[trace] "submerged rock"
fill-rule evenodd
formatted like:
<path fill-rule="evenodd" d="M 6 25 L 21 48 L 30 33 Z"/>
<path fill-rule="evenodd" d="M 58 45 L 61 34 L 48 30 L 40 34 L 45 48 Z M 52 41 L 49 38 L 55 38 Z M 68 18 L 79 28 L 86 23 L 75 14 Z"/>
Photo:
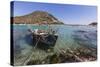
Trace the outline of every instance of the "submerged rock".
<path fill-rule="evenodd" d="M 25 65 L 31 65 L 40 64 L 40 60 L 31 60 Z"/>
<path fill-rule="evenodd" d="M 31 60 L 26 64 L 28 65 L 41 64 L 50 64 L 63 63 L 75 62 L 79 62 L 90 61 L 95 61 L 97 58 L 96 53 L 95 56 L 91 53 L 94 53 L 92 51 L 88 49 L 83 47 L 79 47 L 79 48 L 72 49 L 70 48 L 66 50 L 63 49 L 62 48 L 60 53 L 54 53 L 50 55 L 49 55 L 45 58 L 42 60 L 37 59 L 39 60 Z"/>

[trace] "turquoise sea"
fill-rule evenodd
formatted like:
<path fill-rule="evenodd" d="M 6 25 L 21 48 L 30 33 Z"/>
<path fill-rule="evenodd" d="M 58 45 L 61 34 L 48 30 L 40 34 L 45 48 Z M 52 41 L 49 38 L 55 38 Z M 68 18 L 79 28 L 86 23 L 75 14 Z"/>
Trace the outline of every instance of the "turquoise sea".
<path fill-rule="evenodd" d="M 76 48 L 80 47 L 84 47 L 88 49 L 97 49 L 97 27 L 89 26 L 79 26 L 63 25 L 50 25 L 51 28 L 57 32 L 58 36 L 58 38 L 56 44 L 54 48 L 54 52 L 60 53 L 60 50 L 63 49 L 65 50 L 69 48 L 73 49 Z M 28 33 L 28 29 L 33 29 L 31 30 L 38 29 L 47 30 L 48 28 L 49 27 L 45 25 L 37 26 L 39 25 L 26 24 L 28 25 L 23 25 L 15 24 L 17 25 L 13 25 L 13 36 L 14 40 L 12 41 L 14 41 L 13 46 L 14 44 L 14 62 L 15 60 L 14 64 L 17 65 L 23 65 L 27 59 L 30 54 L 33 53 L 33 57 L 30 59 L 37 60 L 35 59 L 41 60 L 50 54 L 51 54 L 53 53 L 48 53 L 42 50 L 37 49 L 33 50 L 33 46 L 34 47 L 32 43 L 32 36 L 31 36 L 29 31 Z"/>

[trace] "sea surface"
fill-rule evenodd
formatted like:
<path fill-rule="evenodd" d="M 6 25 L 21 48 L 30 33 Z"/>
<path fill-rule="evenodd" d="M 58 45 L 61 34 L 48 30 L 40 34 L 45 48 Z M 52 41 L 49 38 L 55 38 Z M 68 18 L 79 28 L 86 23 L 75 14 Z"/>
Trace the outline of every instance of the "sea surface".
<path fill-rule="evenodd" d="M 50 25 L 50 28 L 54 30 L 55 30 L 58 35 L 58 38 L 56 44 L 54 48 L 54 52 L 60 53 L 61 48 L 62 49 L 67 50 L 69 48 L 74 49 L 72 48 L 85 47 L 89 49 L 97 49 L 97 27 L 89 26 L 79 26 L 63 25 Z M 35 53 L 34 54 L 32 58 L 34 60 L 41 60 L 50 54 L 51 53 L 48 53 L 42 50 L 38 49 L 33 50 L 34 45 L 31 43 L 33 43 L 32 39 L 32 35 L 31 37 L 29 30 L 28 32 L 28 29 L 33 29 L 31 30 L 37 29 L 48 30 L 48 26 L 44 25 L 38 26 L 40 25 L 34 25 L 30 24 L 24 25 L 15 24 L 14 26 L 13 24 L 13 38 L 14 38 L 13 40 L 14 44 L 13 42 L 14 48 L 14 62 L 15 60 L 14 64 L 17 65 L 23 65 L 31 53 Z"/>

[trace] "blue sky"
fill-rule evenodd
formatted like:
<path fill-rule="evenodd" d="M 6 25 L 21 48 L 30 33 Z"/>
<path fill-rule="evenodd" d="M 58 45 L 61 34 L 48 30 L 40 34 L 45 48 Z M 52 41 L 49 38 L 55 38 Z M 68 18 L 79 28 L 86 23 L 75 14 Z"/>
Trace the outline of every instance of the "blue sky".
<path fill-rule="evenodd" d="M 65 23 L 66 24 L 88 24 L 92 22 L 97 21 L 97 7 L 96 6 L 92 6 L 80 5 L 64 4 L 57 4 L 43 3 L 30 2 L 26 2 L 16 1 L 14 3 L 14 16 L 20 16 L 28 14 L 37 10 L 45 11 L 51 14 L 61 21 Z"/>

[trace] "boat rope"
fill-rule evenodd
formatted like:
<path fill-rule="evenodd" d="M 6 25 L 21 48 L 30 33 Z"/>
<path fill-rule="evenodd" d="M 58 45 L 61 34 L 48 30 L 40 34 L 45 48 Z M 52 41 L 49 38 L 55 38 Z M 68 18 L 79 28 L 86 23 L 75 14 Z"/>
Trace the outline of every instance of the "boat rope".
<path fill-rule="evenodd" d="M 29 55 L 26 59 L 26 61 L 21 65 L 26 65 L 30 60 L 34 54 L 33 50 L 31 53 L 31 55 Z"/>
<path fill-rule="evenodd" d="M 70 52 L 78 61 L 83 62 L 85 60 L 83 60 L 76 55 L 72 53 L 74 52 L 69 48 L 67 46 L 67 50 L 70 51 Z M 60 43 L 61 42 L 63 46 L 65 46 L 64 41 L 60 39 Z M 56 48 L 62 55 L 63 53 L 60 49 Z"/>
<path fill-rule="evenodd" d="M 34 47 L 34 50 L 36 48 L 38 43 L 39 43 L 40 37 L 39 38 L 37 42 Z"/>
<path fill-rule="evenodd" d="M 28 56 L 23 64 L 24 65 L 26 65 L 31 59 L 34 54 L 33 50 L 29 56 Z M 37 42 L 36 43 L 34 47 L 34 50 L 36 48 L 40 39 L 40 37 L 39 37 Z M 29 29 L 32 34 L 32 32 L 31 27 L 29 25 L 28 27 Z M 56 39 L 55 36 L 54 39 Z M 50 25 L 49 28 L 50 30 Z M 49 32 L 50 32 L 50 31 L 49 30 Z"/>
<path fill-rule="evenodd" d="M 32 53 L 28 56 L 26 60 L 23 64 L 24 65 L 26 65 L 31 59 L 34 54 L 33 50 Z M 39 37 L 34 47 L 34 50 L 36 48 L 40 39 L 40 37 Z M 65 45 L 65 44 L 63 40 L 61 38 L 60 41 L 61 42 L 64 47 Z M 75 57 L 76 58 L 81 61 L 82 61 L 79 57 L 73 54 Z M 58 48 L 56 48 L 58 52 L 59 51 L 61 53 L 63 52 Z M 55 41 L 55 39 L 57 38 L 53 37 Z M 69 50 L 71 52 L 72 52 L 70 48 Z M 62 36 L 58 35 L 61 36 L 59 38 Z"/>
<path fill-rule="evenodd" d="M 31 60 L 31 59 L 34 54 L 33 50 L 31 54 L 31 55 L 27 57 L 26 61 L 22 64 L 25 65 Z M 34 45 L 34 50 L 36 48 L 38 43 L 40 39 L 40 36 L 35 46 Z"/>
<path fill-rule="evenodd" d="M 64 40 L 59 39 L 61 40 L 59 40 L 58 41 L 56 44 L 60 45 L 61 42 L 64 47 L 64 45 L 65 45 L 63 41 Z M 56 48 L 58 52 L 59 51 L 61 53 L 62 53 L 60 49 L 58 48 Z M 60 43 L 57 43 L 59 42 L 60 41 Z M 59 36 L 59 38 L 60 38 L 60 37 Z"/>

